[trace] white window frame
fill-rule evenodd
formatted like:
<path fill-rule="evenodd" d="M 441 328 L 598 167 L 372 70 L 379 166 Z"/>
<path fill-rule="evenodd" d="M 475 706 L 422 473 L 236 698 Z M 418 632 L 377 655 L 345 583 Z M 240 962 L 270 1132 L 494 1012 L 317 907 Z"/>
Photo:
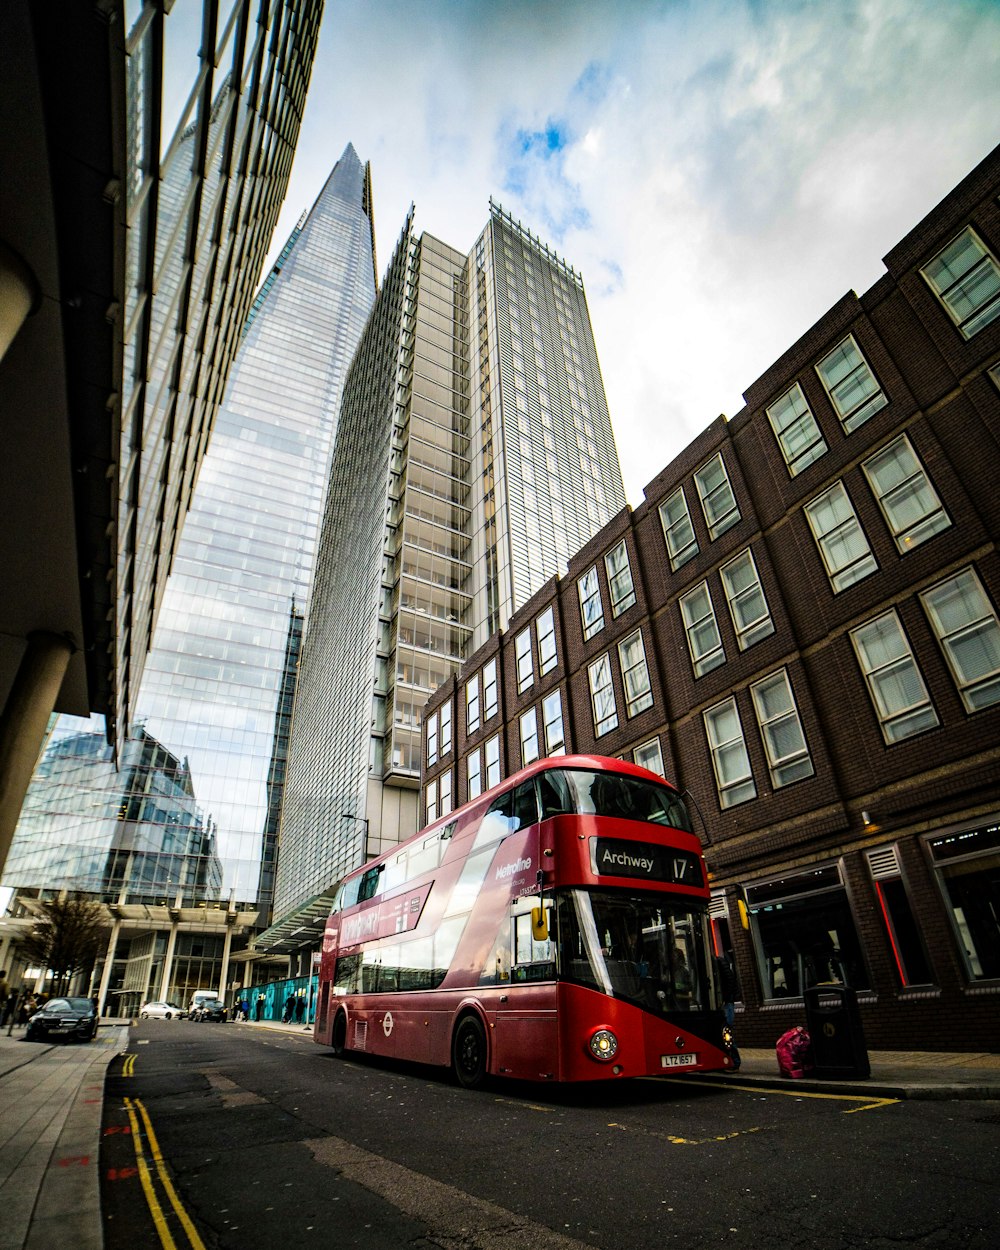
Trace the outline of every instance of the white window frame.
<path fill-rule="evenodd" d="M 756 798 L 757 792 L 735 696 L 731 697 L 708 709 L 703 714 L 706 736 L 712 761 L 720 807 L 725 809 Z M 729 780 L 724 777 L 724 761 L 731 760 L 740 765 L 738 772 Z M 722 717 L 732 718 L 735 723 L 735 733 L 732 725 L 722 726 Z M 723 733 L 718 732 L 721 726 Z"/>
<path fill-rule="evenodd" d="M 566 747 L 561 692 L 558 688 L 542 699 L 542 716 L 546 756 L 564 755 Z"/>
<path fill-rule="evenodd" d="M 467 784 L 467 801 L 471 801 L 482 793 L 482 759 L 481 752 L 479 747 L 467 756 L 466 762 Z"/>
<path fill-rule="evenodd" d="M 1000 315 L 1000 269 L 995 258 L 971 226 L 967 226 L 936 254 L 921 270 L 922 275 L 964 338 L 968 340 Z M 972 251 L 976 256 L 975 262 L 960 271 L 952 263 Z M 972 311 L 963 311 L 960 304 L 964 299 Z M 985 295 L 980 303 L 974 303 L 974 295 Z"/>
<path fill-rule="evenodd" d="M 578 579 L 578 591 L 580 602 L 583 637 L 586 641 L 604 629 L 605 622 L 598 570 L 596 564 Z M 587 615 L 595 602 L 597 606 L 597 615 Z M 592 586 L 588 585 L 592 578 Z"/>
<path fill-rule="evenodd" d="M 850 638 L 886 744 L 892 745 L 937 727 L 940 721 L 896 610 L 891 610 L 851 630 Z M 895 697 L 895 692 L 908 686 L 918 695 L 903 703 Z M 882 658 L 872 654 L 876 646 L 887 653 Z"/>
<path fill-rule="evenodd" d="M 658 509 L 672 571 L 677 570 L 699 553 L 699 547 L 693 526 L 683 487 L 678 487 L 667 499 L 661 502 Z M 679 501 L 679 509 L 674 501 Z"/>
<path fill-rule="evenodd" d="M 619 543 L 606 554 L 604 558 L 609 587 L 609 593 L 613 618 L 617 618 L 634 605 L 636 601 L 635 591 L 626 542 L 623 538 Z"/>
<path fill-rule="evenodd" d="M 905 553 L 951 526 L 951 520 L 907 436 L 902 434 L 865 460 L 862 468 L 899 551 Z M 880 482 L 876 461 L 889 462 L 890 453 L 894 455 L 895 478 Z M 906 512 L 915 500 L 921 509 L 920 515 L 914 520 Z"/>
<path fill-rule="evenodd" d="M 540 752 L 537 723 L 537 709 L 533 706 L 521 715 L 519 719 L 519 729 L 521 760 L 521 766 L 524 767 L 540 758 Z"/>
<path fill-rule="evenodd" d="M 626 718 L 630 719 L 653 705 L 653 697 L 641 630 L 637 630 L 618 643 L 619 662 L 621 669 L 626 702 Z"/>
<path fill-rule="evenodd" d="M 491 659 L 485 663 L 482 671 L 483 689 L 483 721 L 488 721 L 498 713 L 498 696 L 497 663 L 496 659 Z"/>
<path fill-rule="evenodd" d="M 530 627 L 520 632 L 515 638 L 515 646 L 517 681 L 518 692 L 522 693 L 531 687 L 534 681 L 532 648 Z"/>
<path fill-rule="evenodd" d="M 693 474 L 710 539 L 714 540 L 741 520 L 741 515 L 722 455 L 720 451 Z M 707 479 L 716 469 L 721 476 L 716 482 Z"/>
<path fill-rule="evenodd" d="M 588 666 L 588 672 L 595 737 L 601 737 L 618 727 L 618 718 L 610 655 L 606 651 Z"/>
<path fill-rule="evenodd" d="M 442 759 L 452 751 L 452 702 L 449 698 L 440 708 L 440 728 L 439 751 Z"/>
<path fill-rule="evenodd" d="M 502 780 L 502 769 L 501 764 L 499 735 L 494 735 L 484 743 L 484 755 L 486 788 L 491 789 Z"/>
<path fill-rule="evenodd" d="M 746 548 L 720 569 L 720 574 L 729 607 L 730 614 L 740 650 L 744 650 L 774 633 L 774 626 L 761 581 L 751 549 Z M 755 593 L 759 595 L 763 608 L 763 613 L 746 622 L 742 618 L 742 605 L 748 602 Z M 732 581 L 736 568 L 745 564 L 752 570 L 752 580 L 744 587 L 737 589 Z"/>
<path fill-rule="evenodd" d="M 535 624 L 538 654 L 539 676 L 545 675 L 557 666 L 558 660 L 553 609 L 550 605 L 536 619 Z"/>
<path fill-rule="evenodd" d="M 967 712 L 976 712 L 1000 702 L 1000 624 L 996 611 L 975 570 L 970 567 L 921 593 L 921 600 Z M 963 619 L 953 619 L 953 613 L 941 611 L 947 599 L 956 602 L 956 595 L 973 609 L 971 613 L 963 612 Z M 970 648 L 979 653 L 975 655 L 976 667 L 969 673 L 966 661 Z M 984 667 L 982 660 L 993 661 L 990 667 Z"/>
<path fill-rule="evenodd" d="M 726 657 L 715 613 L 714 605 L 707 579 L 680 598 L 679 604 L 694 675 L 700 677 L 725 663 Z M 702 646 L 703 637 L 706 633 L 711 646 Z M 707 612 L 702 602 L 707 603 Z"/>
<path fill-rule="evenodd" d="M 804 507 L 804 512 L 834 592 L 840 592 L 878 570 L 878 565 L 843 482 L 838 481 Z M 830 520 L 834 522 L 824 529 Z"/>
<path fill-rule="evenodd" d="M 441 774 L 438 780 L 439 793 L 438 814 L 443 817 L 452 811 L 452 772 L 450 768 Z"/>
<path fill-rule="evenodd" d="M 887 405 L 888 399 L 853 335 L 849 333 L 815 365 L 815 370 L 846 433 L 850 433 Z M 836 363 L 834 358 L 841 354 L 845 356 L 852 351 L 856 354 L 856 361 L 846 361 L 852 366 L 838 377 L 831 377 Z M 853 381 L 854 386 L 862 386 L 863 392 L 858 399 L 853 397 L 850 385 Z M 870 381 L 871 386 L 864 390 L 865 381 Z"/>
<path fill-rule="evenodd" d="M 665 773 L 659 737 L 655 737 L 651 740 L 636 747 L 633 751 L 633 762 L 637 765 L 657 774 L 665 778 Z"/>
<path fill-rule="evenodd" d="M 437 817 L 437 781 L 435 780 L 428 783 L 425 789 L 425 824 L 431 824 Z"/>
<path fill-rule="evenodd" d="M 781 669 L 751 684 L 750 691 L 774 790 L 811 776 L 815 771 L 786 668 Z M 779 706 L 774 706 L 773 695 L 780 691 L 784 698 Z M 779 744 L 779 736 L 783 738 L 792 737 L 796 741 L 791 745 L 786 742 Z"/>
<path fill-rule="evenodd" d="M 798 381 L 781 396 L 766 408 L 767 415 L 790 475 L 794 477 L 826 453 L 828 446 L 800 385 Z"/>
<path fill-rule="evenodd" d="M 427 724 L 427 743 L 426 756 L 428 768 L 434 766 L 438 759 L 439 750 L 438 743 L 438 730 L 439 724 L 437 711 L 428 717 Z"/>
<path fill-rule="evenodd" d="M 477 672 L 466 684 L 466 734 L 470 735 L 478 731 L 480 727 L 480 695 L 479 676 Z"/>

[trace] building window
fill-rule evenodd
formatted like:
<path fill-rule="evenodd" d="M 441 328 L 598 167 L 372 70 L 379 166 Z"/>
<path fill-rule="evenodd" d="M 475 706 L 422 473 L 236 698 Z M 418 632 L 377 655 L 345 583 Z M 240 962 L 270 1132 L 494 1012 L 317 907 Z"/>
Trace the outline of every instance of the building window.
<path fill-rule="evenodd" d="M 486 764 L 486 782 L 487 790 L 500 783 L 501 778 L 499 735 L 495 735 L 487 740 L 484 747 Z"/>
<path fill-rule="evenodd" d="M 595 565 L 578 580 L 584 641 L 604 629 L 604 617 L 597 569 Z"/>
<path fill-rule="evenodd" d="M 452 746 L 452 702 L 450 698 L 440 709 L 440 738 L 439 743 L 441 757 L 450 753 Z"/>
<path fill-rule="evenodd" d="M 721 452 L 694 474 L 710 538 L 715 539 L 738 522 L 741 517 L 726 471 Z"/>
<path fill-rule="evenodd" d="M 557 653 L 553 611 L 551 607 L 540 614 L 536 621 L 536 629 L 539 665 L 539 674 L 544 675 L 557 666 Z"/>
<path fill-rule="evenodd" d="M 892 744 L 937 726 L 940 722 L 895 611 L 890 612 L 852 631 L 851 638 L 874 705 L 885 741 Z"/>
<path fill-rule="evenodd" d="M 526 629 L 516 636 L 515 645 L 518 691 L 522 693 L 533 685 L 533 667 L 530 629 Z"/>
<path fill-rule="evenodd" d="M 477 731 L 480 725 L 479 677 L 477 673 L 466 685 L 466 731 L 469 736 Z"/>
<path fill-rule="evenodd" d="M 427 750 L 426 754 L 428 766 L 432 766 L 437 762 L 438 756 L 438 727 L 439 723 L 437 711 L 428 718 L 427 725 Z"/>
<path fill-rule="evenodd" d="M 659 738 L 654 739 L 635 748 L 633 752 L 633 759 L 634 763 L 662 777 L 665 775 Z"/>
<path fill-rule="evenodd" d="M 520 729 L 521 763 L 522 767 L 527 765 L 539 758 L 536 708 L 532 708 L 520 716 Z"/>
<path fill-rule="evenodd" d="M 485 720 L 489 720 L 498 712 L 498 697 L 497 664 L 495 659 L 487 662 L 483 668 L 483 715 Z"/>
<path fill-rule="evenodd" d="M 814 770 L 787 673 L 784 669 L 752 685 L 751 692 L 774 789 L 811 776 Z"/>
<path fill-rule="evenodd" d="M 437 784 L 436 780 L 431 782 L 426 786 L 425 795 L 425 824 L 430 824 L 437 818 Z"/>
<path fill-rule="evenodd" d="M 551 756 L 565 753 L 565 739 L 562 710 L 561 694 L 559 690 L 555 690 L 545 697 L 542 702 L 542 714 L 544 730 L 546 755 Z"/>
<path fill-rule="evenodd" d="M 751 552 L 747 550 L 720 570 L 721 576 L 740 649 L 744 650 L 774 632 L 774 627 Z"/>
<path fill-rule="evenodd" d="M 904 553 L 941 531 L 950 527 L 951 521 L 905 435 L 900 437 L 864 462 L 862 466 L 900 552 Z"/>
<path fill-rule="evenodd" d="M 683 489 L 679 488 L 659 506 L 659 513 L 670 560 L 671 569 L 675 571 L 696 555 L 699 551 Z"/>
<path fill-rule="evenodd" d="M 590 664 L 588 669 L 595 733 L 599 737 L 617 727 L 618 719 L 609 657 L 606 653 Z"/>
<path fill-rule="evenodd" d="M 482 791 L 482 763 L 480 750 L 477 749 L 467 757 L 467 799 L 471 800 L 479 796 Z"/>
<path fill-rule="evenodd" d="M 438 814 L 441 816 L 447 815 L 452 809 L 452 770 L 449 769 L 439 777 L 439 795 Z"/>
<path fill-rule="evenodd" d="M 888 401 L 852 336 L 848 336 L 815 367 L 845 431 L 849 434 L 886 405 Z"/>
<path fill-rule="evenodd" d="M 963 336 L 968 339 L 1000 315 L 1000 268 L 972 229 L 967 227 L 921 271 Z"/>
<path fill-rule="evenodd" d="M 996 613 L 973 569 L 966 570 L 923 593 L 921 597 L 967 711 L 974 712 L 1000 701 L 1000 627 Z"/>
<path fill-rule="evenodd" d="M 1000 840 L 1000 822 L 995 818 L 981 826 L 931 838 L 928 844 L 938 880 L 944 894 L 957 941 L 962 952 L 967 974 L 973 980 L 1000 980 Z"/>
<path fill-rule="evenodd" d="M 731 698 L 705 712 L 704 718 L 721 808 L 728 808 L 756 797 L 756 790 L 735 699 Z"/>
<path fill-rule="evenodd" d="M 889 942 L 898 979 L 901 986 L 930 984 L 932 979 L 925 949 L 902 876 L 897 847 L 890 846 L 867 852 L 867 858 L 879 907 Z"/>
<path fill-rule="evenodd" d="M 626 545 L 623 539 L 616 547 L 605 556 L 605 562 L 609 584 L 609 590 L 613 617 L 617 617 L 633 605 L 636 600 Z"/>
<path fill-rule="evenodd" d="M 828 448 L 817 423 L 807 403 L 800 385 L 796 383 L 790 390 L 766 410 L 772 428 L 791 476 L 795 476 L 824 454 Z"/>
<path fill-rule="evenodd" d="M 824 983 L 837 983 L 861 990 L 871 987 L 839 865 L 833 865 L 785 876 L 779 880 L 747 886 L 745 894 L 765 1000 L 801 996 L 805 988 Z"/>
<path fill-rule="evenodd" d="M 843 484 L 839 482 L 807 505 L 804 510 L 834 591 L 839 592 L 877 570 L 878 566 Z"/>
<path fill-rule="evenodd" d="M 695 677 L 702 676 L 725 662 L 725 655 L 707 582 L 704 582 L 681 598 L 680 606 Z"/>
<path fill-rule="evenodd" d="M 626 700 L 626 715 L 630 718 L 652 706 L 653 700 L 641 631 L 637 631 L 619 643 L 618 648 Z"/>

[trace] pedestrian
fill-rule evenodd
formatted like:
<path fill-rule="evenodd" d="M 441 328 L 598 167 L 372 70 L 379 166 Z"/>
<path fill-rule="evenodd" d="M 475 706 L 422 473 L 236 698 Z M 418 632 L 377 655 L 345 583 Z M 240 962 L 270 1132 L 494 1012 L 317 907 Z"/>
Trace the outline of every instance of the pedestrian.
<path fill-rule="evenodd" d="M 296 997 L 294 1010 L 295 1014 L 295 1021 L 300 1024 L 303 1021 L 305 1013 L 305 997 L 301 994 Z"/>
<path fill-rule="evenodd" d="M 740 1053 L 735 1040 L 734 1028 L 735 1010 L 734 1005 L 739 992 L 735 969 L 731 954 L 725 953 L 716 959 L 716 965 L 722 1002 L 725 1028 L 724 1037 L 728 1036 L 727 1048 L 733 1061 L 732 1072 L 738 1071 L 741 1065 Z"/>
<path fill-rule="evenodd" d="M 11 1003 L 11 992 L 9 984 L 7 980 L 6 970 L 0 970 L 0 1024 L 5 1023 Z"/>
<path fill-rule="evenodd" d="M 265 1001 L 265 994 L 262 992 L 258 994 L 255 1007 L 255 1018 L 258 1023 L 261 1019 L 263 1009 Z"/>
<path fill-rule="evenodd" d="M 243 996 L 240 1002 L 240 1016 L 243 1022 L 248 1022 L 249 1018 L 249 1001 L 247 997 Z"/>
<path fill-rule="evenodd" d="M 296 998 L 295 994 L 290 992 L 286 998 L 284 1004 L 284 1009 L 282 1018 L 282 1022 L 287 1023 L 291 1022 L 294 1014 Z"/>

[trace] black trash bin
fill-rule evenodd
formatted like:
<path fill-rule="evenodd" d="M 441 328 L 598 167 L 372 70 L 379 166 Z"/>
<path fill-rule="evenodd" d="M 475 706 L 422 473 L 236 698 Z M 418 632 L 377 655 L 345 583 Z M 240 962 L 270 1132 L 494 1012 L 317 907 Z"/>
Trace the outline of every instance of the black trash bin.
<path fill-rule="evenodd" d="M 812 1076 L 821 1079 L 835 1079 L 866 1078 L 870 1077 L 870 1064 L 855 990 L 839 984 L 821 984 L 804 989 L 806 1026 L 811 1038 L 814 1066 Z"/>

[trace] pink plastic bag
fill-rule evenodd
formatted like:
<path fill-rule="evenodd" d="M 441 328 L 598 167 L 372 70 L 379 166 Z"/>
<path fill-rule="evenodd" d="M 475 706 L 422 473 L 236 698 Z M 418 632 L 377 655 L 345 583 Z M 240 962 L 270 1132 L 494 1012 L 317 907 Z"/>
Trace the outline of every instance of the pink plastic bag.
<path fill-rule="evenodd" d="M 800 1078 L 813 1068 L 813 1064 L 810 1035 L 804 1027 L 796 1026 L 786 1032 L 777 1040 L 775 1050 L 780 1073 L 783 1077 Z"/>

